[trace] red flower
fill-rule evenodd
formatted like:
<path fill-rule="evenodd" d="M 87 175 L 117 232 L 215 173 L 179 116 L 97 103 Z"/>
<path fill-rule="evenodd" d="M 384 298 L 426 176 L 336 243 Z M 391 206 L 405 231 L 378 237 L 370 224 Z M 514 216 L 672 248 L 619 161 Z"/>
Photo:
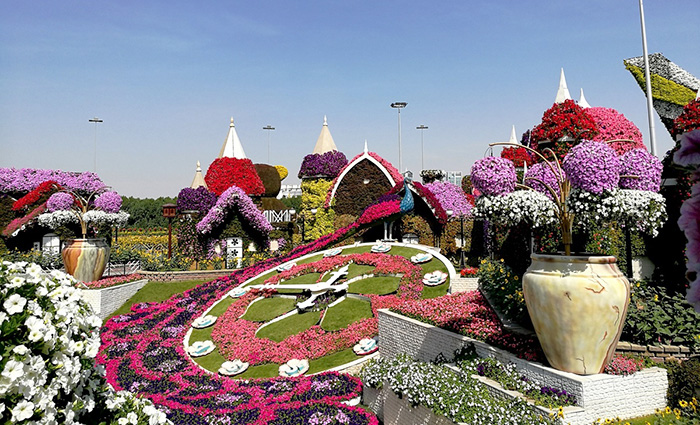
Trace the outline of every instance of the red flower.
<path fill-rule="evenodd" d="M 60 185 L 55 181 L 49 180 L 42 183 L 33 190 L 15 202 L 12 207 L 12 211 L 18 211 L 37 202 L 41 197 L 43 195 L 57 191 L 62 189 Z"/>
<path fill-rule="evenodd" d="M 265 191 L 262 181 L 258 175 L 252 162 L 250 159 L 243 159 L 223 157 L 213 161 L 208 170 L 205 177 L 205 181 L 210 191 L 219 196 L 228 188 L 235 185 L 244 190 L 247 195 L 252 196 L 261 196 Z"/>

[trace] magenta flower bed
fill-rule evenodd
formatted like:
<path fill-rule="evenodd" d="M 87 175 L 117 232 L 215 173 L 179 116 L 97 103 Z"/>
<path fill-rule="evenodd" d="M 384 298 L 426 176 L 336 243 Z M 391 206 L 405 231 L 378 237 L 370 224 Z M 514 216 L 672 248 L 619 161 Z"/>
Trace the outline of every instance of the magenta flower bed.
<path fill-rule="evenodd" d="M 101 289 L 110 287 L 139 280 L 144 279 L 144 277 L 137 273 L 128 275 L 111 277 L 101 279 L 96 281 L 88 282 L 82 282 L 90 289 Z"/>
<path fill-rule="evenodd" d="M 535 337 L 527 337 L 511 333 L 504 330 L 496 314 L 478 290 L 460 293 L 452 294 L 437 298 L 406 303 L 392 307 L 393 311 L 423 322 L 503 348 L 526 360 L 544 362 L 544 356 L 538 341 Z"/>
<path fill-rule="evenodd" d="M 300 333 L 291 336 L 278 343 L 268 339 L 258 338 L 254 335 L 262 323 L 240 319 L 248 306 L 259 294 L 247 294 L 235 301 L 217 321 L 212 333 L 212 338 L 222 355 L 230 360 L 239 359 L 252 364 L 271 363 L 283 363 L 293 358 L 316 359 L 351 347 L 363 338 L 369 338 L 377 335 L 377 309 L 393 307 L 406 301 L 420 299 L 422 287 L 422 268 L 414 265 L 403 257 L 380 254 L 363 253 L 322 259 L 313 263 L 298 265 L 289 270 L 268 279 L 265 283 L 276 283 L 282 280 L 314 272 L 323 273 L 352 262 L 359 265 L 375 266 L 373 274 L 403 274 L 396 294 L 382 295 L 368 294 L 372 307 L 374 317 L 358 321 L 341 330 L 329 332 L 316 325 Z"/>

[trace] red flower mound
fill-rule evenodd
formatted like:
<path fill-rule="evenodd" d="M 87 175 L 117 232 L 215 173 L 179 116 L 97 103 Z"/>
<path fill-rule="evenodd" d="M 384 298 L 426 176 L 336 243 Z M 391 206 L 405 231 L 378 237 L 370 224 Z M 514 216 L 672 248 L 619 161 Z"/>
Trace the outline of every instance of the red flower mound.
<path fill-rule="evenodd" d="M 700 100 L 694 100 L 685 105 L 683 112 L 674 121 L 673 132 L 675 136 L 698 129 L 700 129 Z"/>
<path fill-rule="evenodd" d="M 57 191 L 62 189 L 60 185 L 55 181 L 50 180 L 42 183 L 37 187 L 26 195 L 19 199 L 13 204 L 12 209 L 14 211 L 19 211 L 28 206 L 32 205 L 38 201 L 41 197 L 43 195 Z"/>
<path fill-rule="evenodd" d="M 574 139 L 574 142 L 559 142 L 554 150 L 559 158 L 563 158 L 568 151 L 573 145 L 581 140 L 591 140 L 599 133 L 595 122 L 585 111 L 572 100 L 567 100 L 562 103 L 555 104 L 544 113 L 541 123 L 534 128 L 531 133 L 531 142 L 537 142 L 548 140 L 555 141 L 563 137 Z"/>
<path fill-rule="evenodd" d="M 515 167 L 523 167 L 525 163 L 530 167 L 535 161 L 526 149 L 522 147 L 507 147 L 502 150 L 500 157 L 511 160 L 514 163 Z"/>
<path fill-rule="evenodd" d="M 261 179 L 258 175 L 252 162 L 250 159 L 243 159 L 224 157 L 213 161 L 209 167 L 205 177 L 205 181 L 210 191 L 219 196 L 228 188 L 235 185 L 241 188 L 248 196 L 259 196 L 265 193 L 265 189 Z"/>
<path fill-rule="evenodd" d="M 646 149 L 642 139 L 642 134 L 638 127 L 623 115 L 614 109 L 601 107 L 592 107 L 586 109 L 586 113 L 595 121 L 598 128 L 599 134 L 591 140 L 595 141 L 606 142 L 613 140 L 630 140 L 633 142 L 613 142 L 611 145 L 619 155 L 623 155 L 627 152 L 634 149 Z"/>

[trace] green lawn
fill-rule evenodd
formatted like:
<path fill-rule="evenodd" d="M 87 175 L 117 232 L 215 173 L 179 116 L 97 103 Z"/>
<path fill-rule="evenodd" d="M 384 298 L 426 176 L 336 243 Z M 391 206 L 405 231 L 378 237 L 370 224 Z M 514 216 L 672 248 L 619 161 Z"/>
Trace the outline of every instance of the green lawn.
<path fill-rule="evenodd" d="M 383 276 L 381 277 L 376 277 L 364 279 L 351 283 L 348 288 L 348 293 L 365 294 L 372 294 L 383 295 L 390 294 L 397 291 L 401 277 Z"/>
<path fill-rule="evenodd" d="M 320 318 L 320 312 L 304 312 L 306 313 L 296 314 L 283 319 L 268 325 L 263 328 L 259 329 L 256 335 L 259 338 L 267 338 L 276 342 L 280 342 L 289 336 L 297 334 L 305 330 L 318 323 Z"/>
<path fill-rule="evenodd" d="M 247 311 L 243 316 L 243 319 L 255 322 L 266 322 L 282 315 L 294 309 L 297 302 L 296 299 L 281 297 L 271 297 L 262 299 L 251 304 L 250 305 Z"/>
<path fill-rule="evenodd" d="M 375 267 L 370 265 L 359 265 L 354 263 L 349 265 L 347 279 L 351 279 L 351 278 L 363 275 L 372 273 Z"/>
<path fill-rule="evenodd" d="M 153 281 L 148 283 L 118 309 L 107 318 L 106 317 L 105 322 L 111 317 L 131 312 L 131 305 L 146 302 L 162 302 L 177 294 L 184 292 L 209 280 L 190 280 L 192 281 L 168 282 L 157 282 Z"/>
<path fill-rule="evenodd" d="M 321 327 L 327 331 L 334 331 L 342 329 L 353 323 L 365 318 L 373 317 L 371 304 L 367 301 L 349 297 L 332 307 L 328 308 L 321 323 Z"/>

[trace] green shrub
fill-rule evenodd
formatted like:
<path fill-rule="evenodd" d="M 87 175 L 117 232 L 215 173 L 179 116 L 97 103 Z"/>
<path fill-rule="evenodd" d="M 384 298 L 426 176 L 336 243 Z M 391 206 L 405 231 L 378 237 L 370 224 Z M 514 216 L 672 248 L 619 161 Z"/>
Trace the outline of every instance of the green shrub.
<path fill-rule="evenodd" d="M 700 399 L 700 357 L 694 357 L 684 361 L 671 361 L 666 363 L 668 374 L 669 384 L 667 398 L 669 406 L 678 406 L 680 401 L 691 401 L 693 398 Z"/>
<path fill-rule="evenodd" d="M 477 275 L 482 288 L 488 295 L 490 302 L 503 314 L 509 319 L 530 327 L 529 317 L 522 292 L 522 283 L 520 277 L 514 273 L 502 260 L 482 260 Z"/>
<path fill-rule="evenodd" d="M 623 340 L 643 345 L 654 344 L 668 344 L 689 346 L 694 352 L 700 347 L 697 337 L 700 333 L 700 317 L 687 302 L 684 295 L 676 293 L 669 294 L 662 288 L 651 285 L 645 281 L 633 282 L 630 305 L 622 335 Z"/>

